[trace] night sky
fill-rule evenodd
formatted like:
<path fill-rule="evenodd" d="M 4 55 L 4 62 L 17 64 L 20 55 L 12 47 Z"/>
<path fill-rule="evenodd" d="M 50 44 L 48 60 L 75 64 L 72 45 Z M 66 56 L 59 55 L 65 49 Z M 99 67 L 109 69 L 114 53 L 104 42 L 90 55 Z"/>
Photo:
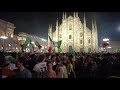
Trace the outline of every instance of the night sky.
<path fill-rule="evenodd" d="M 47 35 L 48 29 L 49 24 L 52 24 L 54 29 L 55 29 L 55 26 L 57 18 L 58 18 L 61 23 L 62 17 L 63 12 L 0 12 L 0 19 L 2 19 L 6 21 L 8 21 L 15 24 L 16 28 L 15 30 L 15 34 L 18 34 L 20 32 L 25 32 L 29 34 L 36 35 L 41 37 L 47 39 Z M 86 14 L 87 24 L 87 25 L 90 29 L 92 24 L 92 19 L 96 19 L 98 27 L 99 42 L 101 42 L 103 38 L 110 38 L 111 41 L 120 41 L 120 12 L 83 12 L 79 12 L 79 16 L 82 22 L 83 22 L 83 19 L 84 13 Z M 67 12 L 67 16 L 69 15 L 73 15 L 73 12 Z"/>

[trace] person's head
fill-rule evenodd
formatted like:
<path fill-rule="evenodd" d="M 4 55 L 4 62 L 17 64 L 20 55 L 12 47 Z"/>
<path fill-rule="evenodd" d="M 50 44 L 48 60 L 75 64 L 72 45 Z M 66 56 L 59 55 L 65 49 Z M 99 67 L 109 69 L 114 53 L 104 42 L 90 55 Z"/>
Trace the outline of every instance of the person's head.
<path fill-rule="evenodd" d="M 8 66 L 12 61 L 13 63 L 15 59 L 11 56 L 5 56 L 5 62 Z"/>
<path fill-rule="evenodd" d="M 46 57 L 44 54 L 40 54 L 38 57 L 38 62 L 44 62 Z"/>
<path fill-rule="evenodd" d="M 72 63 L 72 56 L 70 55 L 66 57 L 66 62 L 69 63 L 67 64 Z"/>
<path fill-rule="evenodd" d="M 26 60 L 26 58 L 22 57 L 18 57 L 17 61 L 16 62 L 16 68 L 17 66 L 19 70 L 21 67 L 25 66 Z"/>
<path fill-rule="evenodd" d="M 48 72 L 50 70 L 52 70 L 53 66 L 51 61 L 48 61 L 47 64 L 47 68 Z"/>
<path fill-rule="evenodd" d="M 31 58 L 34 59 L 35 58 L 35 54 L 30 55 Z"/>
<path fill-rule="evenodd" d="M 56 63 L 60 63 L 61 61 L 59 56 L 58 55 L 55 59 L 55 61 Z"/>
<path fill-rule="evenodd" d="M 87 60 L 90 61 L 92 60 L 91 56 L 87 56 Z"/>

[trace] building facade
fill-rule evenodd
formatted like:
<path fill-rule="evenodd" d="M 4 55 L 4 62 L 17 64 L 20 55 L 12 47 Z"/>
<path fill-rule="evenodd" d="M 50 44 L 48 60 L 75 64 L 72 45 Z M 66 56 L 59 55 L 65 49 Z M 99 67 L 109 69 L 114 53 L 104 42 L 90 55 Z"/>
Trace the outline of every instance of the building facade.
<path fill-rule="evenodd" d="M 78 13 L 74 13 L 72 17 L 71 15 L 67 17 L 66 13 L 63 13 L 62 20 L 62 22 L 59 26 L 58 18 L 56 24 L 56 28 L 55 32 L 51 32 L 53 31 L 52 29 L 52 25 L 50 25 L 48 30 L 48 34 L 52 39 L 53 41 L 57 42 L 61 40 L 62 40 L 61 48 L 63 52 L 69 52 L 71 48 L 75 50 L 77 52 L 84 52 L 93 51 L 97 52 L 98 50 L 98 38 L 97 25 L 95 20 L 93 21 L 92 22 L 92 29 L 89 29 L 86 25 L 86 19 L 84 14 L 84 20 L 82 23 L 79 17 Z M 48 46 L 50 46 L 50 43 L 48 39 Z M 57 48 L 55 46 L 55 48 L 57 52 Z"/>
<path fill-rule="evenodd" d="M 1 49 L 6 50 L 7 50 L 12 47 L 13 47 L 13 43 L 14 33 L 14 29 L 16 28 L 13 23 L 8 22 L 0 19 L 0 50 L 3 50 Z M 1 37 L 7 37 L 7 39 L 3 38 Z"/>
<path fill-rule="evenodd" d="M 47 50 L 47 40 L 44 39 L 36 36 L 34 35 L 30 35 L 24 32 L 20 32 L 19 34 L 15 35 L 14 32 L 15 27 L 16 28 L 13 23 L 8 22 L 0 19 L 0 51 L 15 51 L 19 52 L 21 50 L 21 46 L 20 45 L 24 43 L 26 41 L 26 37 L 30 37 L 31 41 L 34 43 L 35 49 L 35 50 L 39 50 L 38 49 L 34 42 L 37 40 L 39 43 L 40 41 L 40 44 L 42 47 L 41 51 L 42 50 L 43 51 Z M 6 39 L 1 37 L 8 37 Z"/>

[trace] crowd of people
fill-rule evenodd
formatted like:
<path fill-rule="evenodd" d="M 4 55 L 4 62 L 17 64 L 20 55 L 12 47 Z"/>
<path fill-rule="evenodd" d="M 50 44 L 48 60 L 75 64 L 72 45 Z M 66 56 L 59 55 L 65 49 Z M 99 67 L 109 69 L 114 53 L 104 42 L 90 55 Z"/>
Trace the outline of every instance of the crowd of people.
<path fill-rule="evenodd" d="M 18 52 L 20 53 L 13 52 L 9 53 L 5 52 L 0 52 L 0 73 L 2 78 L 107 78 L 111 76 L 119 76 L 120 72 L 120 53 L 85 53 L 77 52 L 75 53 L 75 57 L 73 57 L 71 53 L 31 53 L 26 53 Z"/>

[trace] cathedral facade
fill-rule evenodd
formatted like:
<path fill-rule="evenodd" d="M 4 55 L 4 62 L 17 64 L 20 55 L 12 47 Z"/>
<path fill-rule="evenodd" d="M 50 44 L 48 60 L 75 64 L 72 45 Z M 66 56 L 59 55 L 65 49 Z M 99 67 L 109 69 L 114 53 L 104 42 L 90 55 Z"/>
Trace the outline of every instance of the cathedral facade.
<path fill-rule="evenodd" d="M 90 52 L 88 51 L 98 52 L 98 38 L 97 25 L 95 20 L 93 21 L 92 22 L 92 29 L 89 29 L 86 25 L 86 18 L 84 14 L 84 19 L 82 23 L 78 15 L 78 13 L 74 13 L 73 16 L 67 16 L 66 13 L 63 13 L 62 20 L 62 24 L 59 25 L 58 20 L 57 18 L 56 27 L 56 29 L 53 33 L 52 26 L 53 25 L 50 25 L 48 30 L 48 34 L 52 39 L 54 42 L 58 42 L 58 41 L 62 40 L 62 42 L 61 46 L 62 52 L 70 52 L 70 50 L 71 48 L 75 50 L 75 52 Z M 48 46 L 50 46 L 50 43 L 48 39 Z M 53 47 L 57 50 L 55 51 L 58 52 L 57 48 L 55 47 Z"/>

